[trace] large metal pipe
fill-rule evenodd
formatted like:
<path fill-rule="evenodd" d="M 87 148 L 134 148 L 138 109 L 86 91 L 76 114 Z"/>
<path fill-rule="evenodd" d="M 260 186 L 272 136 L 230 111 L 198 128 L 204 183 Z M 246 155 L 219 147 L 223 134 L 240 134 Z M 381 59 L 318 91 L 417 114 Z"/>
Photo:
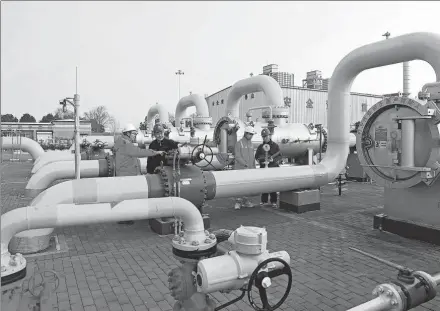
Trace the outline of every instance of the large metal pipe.
<path fill-rule="evenodd" d="M 258 75 L 260 76 L 255 76 L 238 81 L 232 86 L 227 98 L 226 109 L 226 114 L 229 114 L 233 117 L 239 118 L 239 102 L 240 98 L 246 94 L 254 92 L 264 92 L 267 101 L 267 105 L 272 106 L 282 106 L 284 102 L 282 90 L 279 84 L 271 77 L 263 75 Z"/>
<path fill-rule="evenodd" d="M 31 190 L 43 190 L 48 188 L 55 181 L 63 179 L 71 179 L 75 178 L 75 168 L 74 161 L 59 161 L 57 162 L 53 162 L 46 165 L 32 175 L 27 184 L 26 189 Z M 80 169 L 81 178 L 108 177 L 109 171 L 109 166 L 106 159 L 102 159 L 100 160 L 96 160 L 82 161 Z"/>
<path fill-rule="evenodd" d="M 409 96 L 410 92 L 410 63 L 408 62 L 403 62 L 403 94 L 404 92 L 405 96 Z"/>
<path fill-rule="evenodd" d="M 168 111 L 162 104 L 156 103 L 155 105 L 151 106 L 147 114 L 147 118 L 146 123 L 147 121 L 147 125 L 151 130 L 154 123 L 155 117 L 158 113 L 159 117 L 159 121 L 162 123 L 169 123 L 169 115 Z"/>
<path fill-rule="evenodd" d="M 346 311 L 380 311 L 391 310 L 391 306 L 390 299 L 385 296 L 379 296 L 367 302 L 357 306 Z"/>
<path fill-rule="evenodd" d="M 414 160 L 415 152 L 415 120 L 402 120 L 402 141 L 401 166 L 406 167 L 415 167 L 415 158 Z"/>
<path fill-rule="evenodd" d="M 40 170 L 43 167 L 49 164 L 54 162 L 65 161 L 75 161 L 75 155 L 70 151 L 61 151 L 59 152 L 49 152 L 42 155 L 40 160 L 34 164 L 33 169 L 32 167 L 31 173 L 34 174 Z"/>
<path fill-rule="evenodd" d="M 0 139 L 2 140 L 2 144 L 1 144 L 3 149 L 14 149 L 12 150 L 20 149 L 25 152 L 28 152 L 34 160 L 36 160 L 45 153 L 43 148 L 41 147 L 39 143 L 33 140 L 26 137 L 19 137 L 15 139 L 21 140 L 19 144 L 13 142 L 13 141 L 12 137 L 1 137 Z"/>
<path fill-rule="evenodd" d="M 39 229 L 49 227 L 59 227 L 79 225 L 86 225 L 127 220 L 140 220 L 174 216 L 181 217 L 185 224 L 185 231 L 191 238 L 199 240 L 205 238 L 204 226 L 202 217 L 197 207 L 187 200 L 177 197 L 167 197 L 165 198 L 139 199 L 123 200 L 117 204 L 111 203 L 104 203 L 92 204 L 92 202 L 80 205 L 69 203 L 46 205 L 44 209 L 39 206 L 30 206 L 18 208 L 1 215 L 1 254 L 3 255 L 8 252 L 8 245 L 12 238 L 30 229 Z"/>
<path fill-rule="evenodd" d="M 208 105 L 205 99 L 202 95 L 196 94 L 191 94 L 180 99 L 176 107 L 175 116 L 175 123 L 176 127 L 178 127 L 182 118 L 186 116 L 186 112 L 189 107 L 196 106 L 196 112 L 197 116 L 206 118 L 210 118 L 209 112 Z M 209 130 L 211 125 L 207 124 L 201 124 L 196 127 L 202 130 Z"/>
<path fill-rule="evenodd" d="M 60 204 L 67 204 L 71 203 L 76 204 L 93 203 L 116 202 L 131 199 L 137 199 L 148 198 L 149 189 L 146 176 L 132 176 L 128 177 L 119 177 L 97 178 L 84 179 L 67 181 L 56 185 L 40 193 L 37 197 L 33 199 L 30 205 L 39 207 Z M 11 243 L 11 248 L 14 252 L 25 253 L 35 252 L 28 250 L 30 244 L 35 243 L 34 241 L 39 241 L 40 250 L 47 248 L 49 245 L 50 236 L 54 228 L 46 228 L 44 229 L 32 230 L 22 232 L 13 237 Z M 151 176 L 148 178 L 153 179 L 158 176 Z"/>

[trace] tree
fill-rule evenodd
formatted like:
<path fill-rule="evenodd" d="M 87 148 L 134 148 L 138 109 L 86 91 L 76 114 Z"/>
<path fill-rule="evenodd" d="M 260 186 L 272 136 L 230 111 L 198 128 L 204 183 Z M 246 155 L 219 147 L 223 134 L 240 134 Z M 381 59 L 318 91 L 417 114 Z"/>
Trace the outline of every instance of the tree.
<path fill-rule="evenodd" d="M 50 113 L 46 115 L 42 117 L 42 119 L 38 122 L 43 123 L 49 123 L 56 119 L 54 115 L 51 113 Z"/>
<path fill-rule="evenodd" d="M 175 126 L 175 117 L 173 113 L 169 112 L 168 114 L 169 118 L 169 122 L 174 126 Z"/>
<path fill-rule="evenodd" d="M 110 117 L 110 116 L 105 106 L 99 106 L 95 108 L 94 108 L 88 112 L 83 113 L 86 120 L 95 120 L 100 126 L 104 127 L 108 124 Z"/>
<path fill-rule="evenodd" d="M 114 116 L 110 116 L 107 125 L 110 132 L 115 133 L 119 130 L 120 126 L 119 120 L 118 122 Z"/>
<path fill-rule="evenodd" d="M 64 112 L 62 107 L 60 107 L 56 109 L 54 113 L 55 120 L 73 119 L 74 119 L 74 112 L 70 110 L 67 109 L 66 112 Z"/>
<path fill-rule="evenodd" d="M 1 121 L 4 122 L 18 122 L 18 120 L 14 115 L 10 114 L 4 114 L 6 115 L 1 115 Z"/>
<path fill-rule="evenodd" d="M 34 117 L 28 113 L 24 113 L 26 114 L 23 114 L 19 121 L 20 122 L 26 123 L 24 122 L 32 123 L 36 122 L 36 121 L 35 117 Z"/>

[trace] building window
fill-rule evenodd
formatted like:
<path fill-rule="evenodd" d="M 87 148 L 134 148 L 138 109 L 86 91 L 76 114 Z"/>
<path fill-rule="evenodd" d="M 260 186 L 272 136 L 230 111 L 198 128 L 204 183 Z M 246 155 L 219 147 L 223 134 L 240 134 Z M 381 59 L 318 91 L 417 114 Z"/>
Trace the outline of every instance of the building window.
<path fill-rule="evenodd" d="M 245 98 L 246 101 L 248 99 L 248 95 L 246 93 Z"/>
<path fill-rule="evenodd" d="M 328 100 L 326 100 L 326 109 L 328 109 Z"/>
<path fill-rule="evenodd" d="M 219 101 L 217 100 L 216 104 L 219 105 Z"/>
<path fill-rule="evenodd" d="M 313 101 L 309 98 L 306 103 L 306 105 L 307 103 L 306 108 L 313 108 Z"/>
<path fill-rule="evenodd" d="M 291 105 L 291 99 L 290 97 L 286 97 L 285 96 L 284 101 L 285 106 L 290 107 Z"/>
<path fill-rule="evenodd" d="M 224 99 L 222 99 L 221 102 L 221 104 L 224 104 Z"/>
<path fill-rule="evenodd" d="M 253 92 L 251 95 L 252 100 L 254 97 L 255 97 Z"/>
<path fill-rule="evenodd" d="M 362 103 L 362 107 L 361 105 L 362 109 L 362 112 L 367 112 L 367 103 Z"/>

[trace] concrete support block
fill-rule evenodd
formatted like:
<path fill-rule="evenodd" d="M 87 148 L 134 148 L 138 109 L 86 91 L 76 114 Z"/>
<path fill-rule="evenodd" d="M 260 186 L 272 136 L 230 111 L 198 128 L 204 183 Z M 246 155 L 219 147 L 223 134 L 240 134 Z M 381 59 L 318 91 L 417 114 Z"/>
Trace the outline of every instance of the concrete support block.
<path fill-rule="evenodd" d="M 280 208 L 297 213 L 303 213 L 311 211 L 320 210 L 320 192 L 317 188 L 312 190 L 304 190 L 296 191 L 280 192 Z"/>

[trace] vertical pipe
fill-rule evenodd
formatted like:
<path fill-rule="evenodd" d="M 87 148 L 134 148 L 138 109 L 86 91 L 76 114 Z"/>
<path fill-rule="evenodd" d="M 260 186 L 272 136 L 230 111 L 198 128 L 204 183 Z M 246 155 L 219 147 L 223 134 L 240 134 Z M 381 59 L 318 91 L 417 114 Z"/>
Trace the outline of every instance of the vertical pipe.
<path fill-rule="evenodd" d="M 225 128 L 221 128 L 220 131 L 220 139 L 221 139 L 219 148 L 219 152 L 222 153 L 227 153 L 227 138 L 228 140 L 227 130 Z"/>
<path fill-rule="evenodd" d="M 403 91 L 404 95 L 402 96 L 409 96 L 410 92 L 410 67 L 409 62 L 403 62 Z"/>
<path fill-rule="evenodd" d="M 80 179 L 80 131 L 79 110 L 79 95 L 75 93 L 73 101 L 74 102 L 75 120 L 75 179 Z"/>
<path fill-rule="evenodd" d="M 413 120 L 402 120 L 402 147 L 401 162 L 401 166 L 406 167 L 415 167 L 414 158 L 415 148 L 414 150 L 415 121 Z"/>
<path fill-rule="evenodd" d="M 312 148 L 308 148 L 308 165 L 313 165 L 313 150 Z"/>

